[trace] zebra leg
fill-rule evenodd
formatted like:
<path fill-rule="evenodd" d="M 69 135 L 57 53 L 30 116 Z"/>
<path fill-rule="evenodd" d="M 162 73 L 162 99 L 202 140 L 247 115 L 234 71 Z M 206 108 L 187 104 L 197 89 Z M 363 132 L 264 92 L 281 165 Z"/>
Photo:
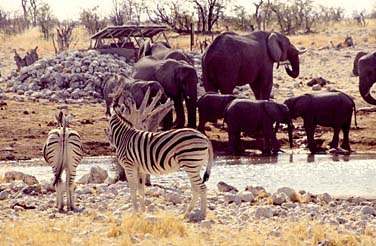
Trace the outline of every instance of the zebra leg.
<path fill-rule="evenodd" d="M 140 173 L 138 174 L 139 178 L 138 187 L 138 192 L 140 196 L 140 206 L 141 212 L 144 212 L 145 210 L 145 189 L 144 191 L 146 176 L 144 173 Z"/>
<path fill-rule="evenodd" d="M 194 206 L 198 199 L 199 195 L 199 187 L 197 183 L 201 183 L 203 182 L 201 178 L 199 173 L 191 174 L 187 172 L 190 179 L 191 186 L 192 192 L 192 199 L 190 204 L 185 212 L 184 218 L 188 218 L 191 211 L 193 210 Z"/>
<path fill-rule="evenodd" d="M 201 217 L 202 215 L 204 220 L 206 216 L 207 202 L 207 188 L 205 184 L 203 183 L 202 183 L 199 188 L 200 192 L 200 199 L 201 207 L 200 205 Z"/>
<path fill-rule="evenodd" d="M 75 211 L 74 203 L 73 190 L 73 182 L 74 176 L 68 174 L 69 170 L 66 175 L 66 185 L 67 203 L 67 210 L 70 211 Z"/>
<path fill-rule="evenodd" d="M 59 212 L 63 212 L 63 205 L 64 207 L 63 200 L 63 184 L 61 180 L 59 178 L 57 185 L 55 186 L 57 199 L 56 201 L 56 205 Z"/>
<path fill-rule="evenodd" d="M 130 190 L 131 195 L 131 199 L 133 208 L 133 212 L 136 213 L 138 212 L 137 201 L 137 191 L 139 179 L 137 174 L 137 170 L 129 169 L 125 169 L 127 178 L 128 178 L 128 182 Z"/>

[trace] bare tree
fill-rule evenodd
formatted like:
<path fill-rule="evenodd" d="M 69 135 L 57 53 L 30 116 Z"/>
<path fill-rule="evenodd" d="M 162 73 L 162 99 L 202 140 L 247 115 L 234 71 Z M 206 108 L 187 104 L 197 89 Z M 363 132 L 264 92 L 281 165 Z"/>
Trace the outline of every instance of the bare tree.
<path fill-rule="evenodd" d="M 258 30 L 261 30 L 262 16 L 260 12 L 260 8 L 263 4 L 263 0 L 261 0 L 257 3 L 258 2 L 254 2 L 255 8 L 255 15 L 254 15 Z"/>
<path fill-rule="evenodd" d="M 91 35 L 97 32 L 106 26 L 107 22 L 105 18 L 100 18 L 98 14 L 97 13 L 99 6 L 95 6 L 94 8 L 90 9 L 85 9 L 81 11 L 80 16 L 80 22 Z"/>
<path fill-rule="evenodd" d="M 55 51 L 55 54 L 57 54 L 68 49 L 71 45 L 75 39 L 72 35 L 73 33 L 73 29 L 75 28 L 76 24 L 77 23 L 71 22 L 65 22 L 61 24 L 60 23 L 56 30 L 57 32 L 56 40 L 57 44 L 57 48 L 56 45 L 54 35 L 52 40 Z"/>
<path fill-rule="evenodd" d="M 23 15 L 25 23 L 27 23 L 27 26 L 29 22 L 28 17 L 28 7 L 27 0 L 21 0 L 21 4 L 23 11 Z"/>
<path fill-rule="evenodd" d="M 229 2 L 231 0 L 191 0 L 194 4 L 196 9 L 197 9 L 199 22 L 201 28 L 200 32 L 211 32 L 214 25 L 218 22 L 219 18 L 223 15 L 223 11 L 225 7 L 225 3 Z"/>
<path fill-rule="evenodd" d="M 43 3 L 39 9 L 37 18 L 38 24 L 45 40 L 48 40 L 50 36 L 50 32 L 54 26 L 56 21 L 54 21 L 54 19 L 52 15 L 52 12 L 50 7 L 47 3 Z"/>
<path fill-rule="evenodd" d="M 31 18 L 32 25 L 35 26 L 37 25 L 38 8 L 39 2 L 37 0 L 29 0 L 30 2 L 29 11 L 28 11 Z"/>

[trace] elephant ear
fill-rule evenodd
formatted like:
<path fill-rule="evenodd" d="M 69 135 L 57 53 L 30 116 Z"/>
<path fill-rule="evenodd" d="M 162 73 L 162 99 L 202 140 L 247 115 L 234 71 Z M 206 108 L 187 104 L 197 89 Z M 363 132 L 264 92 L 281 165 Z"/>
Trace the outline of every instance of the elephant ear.
<path fill-rule="evenodd" d="M 267 46 L 269 55 L 274 62 L 278 62 L 281 61 L 282 53 L 282 48 L 279 42 L 278 38 L 278 34 L 273 32 L 273 33 L 270 34 L 267 41 Z"/>

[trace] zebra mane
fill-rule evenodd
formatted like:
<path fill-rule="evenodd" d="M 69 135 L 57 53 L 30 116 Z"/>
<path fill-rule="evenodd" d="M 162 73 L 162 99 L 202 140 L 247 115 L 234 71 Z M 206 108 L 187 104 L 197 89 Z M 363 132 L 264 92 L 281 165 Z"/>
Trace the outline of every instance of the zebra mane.
<path fill-rule="evenodd" d="M 150 86 L 146 92 L 141 105 L 137 109 L 136 103 L 131 93 L 127 91 L 125 93 L 125 98 L 114 107 L 115 113 L 123 120 L 128 123 L 135 128 L 140 130 L 151 131 L 157 131 L 159 125 L 162 120 L 173 107 L 173 102 L 169 99 L 163 104 L 157 105 L 162 95 L 162 91 L 160 89 L 149 105 L 147 103 L 149 99 L 150 95 Z"/>
<path fill-rule="evenodd" d="M 68 116 L 64 116 L 64 114 L 61 110 L 59 113 L 55 114 L 55 118 L 57 125 L 58 129 L 59 127 L 63 127 L 67 128 L 69 127 L 71 122 L 73 118 L 73 115 L 71 114 L 66 115 Z"/>

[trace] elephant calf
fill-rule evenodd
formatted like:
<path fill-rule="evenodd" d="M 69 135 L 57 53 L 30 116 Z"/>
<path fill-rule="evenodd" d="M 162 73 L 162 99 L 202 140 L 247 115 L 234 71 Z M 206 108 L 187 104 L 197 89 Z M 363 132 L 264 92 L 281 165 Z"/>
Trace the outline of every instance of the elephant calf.
<path fill-rule="evenodd" d="M 290 148 L 292 145 L 292 126 L 288 108 L 286 105 L 270 101 L 262 100 L 236 99 L 228 104 L 225 111 L 225 121 L 228 126 L 228 133 L 229 141 L 228 143 L 229 151 L 233 153 L 239 153 L 242 151 L 240 145 L 240 132 L 251 132 L 262 131 L 264 138 L 264 146 L 263 153 L 269 154 L 271 151 L 275 152 L 279 152 L 279 145 L 276 137 L 276 133 L 278 129 L 279 123 L 284 123 L 288 124 Z M 273 131 L 273 125 L 276 121 L 276 131 Z"/>
<path fill-rule="evenodd" d="M 211 93 L 207 93 L 200 98 L 197 103 L 198 110 L 199 114 L 199 121 L 198 130 L 203 133 L 205 133 L 205 123 L 208 122 L 216 123 L 218 119 L 224 118 L 224 112 L 226 107 L 232 100 L 236 99 L 236 96 L 229 94 L 224 95 L 224 94 Z"/>
<path fill-rule="evenodd" d="M 316 152 L 316 147 L 314 141 L 314 133 L 316 125 L 327 127 L 332 127 L 334 130 L 333 140 L 328 144 L 332 148 L 337 148 L 339 140 L 339 133 L 342 128 L 343 134 L 343 141 L 340 147 L 350 151 L 349 138 L 349 133 L 353 109 L 355 116 L 355 125 L 356 123 L 356 113 L 355 104 L 352 98 L 344 93 L 337 91 L 329 92 L 317 94 L 309 94 L 309 93 L 299 96 L 287 99 L 284 103 L 288 106 L 292 120 L 293 118 L 302 117 L 304 121 L 304 126 L 307 136 L 308 146 L 312 154 Z"/>

